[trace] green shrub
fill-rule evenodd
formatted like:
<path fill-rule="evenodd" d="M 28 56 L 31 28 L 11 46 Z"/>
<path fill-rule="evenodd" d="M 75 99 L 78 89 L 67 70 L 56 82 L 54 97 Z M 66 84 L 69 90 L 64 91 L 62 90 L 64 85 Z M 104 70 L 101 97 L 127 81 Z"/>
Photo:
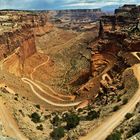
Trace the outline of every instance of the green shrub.
<path fill-rule="evenodd" d="M 137 133 L 139 133 L 140 131 L 140 122 L 136 123 L 138 124 L 135 124 L 127 134 L 127 138 L 131 137 Z"/>
<path fill-rule="evenodd" d="M 121 140 L 121 133 L 117 131 L 109 135 L 106 139 L 107 140 Z"/>
<path fill-rule="evenodd" d="M 140 123 L 136 124 L 132 129 L 132 134 L 134 135 L 139 132 L 140 132 Z"/>
<path fill-rule="evenodd" d="M 63 136 L 64 138 L 64 128 L 62 127 L 57 127 L 59 128 L 55 128 L 50 134 L 51 137 L 55 140 L 60 140 Z"/>
<path fill-rule="evenodd" d="M 18 101 L 18 98 L 16 97 L 15 96 L 14 100 Z"/>
<path fill-rule="evenodd" d="M 121 101 L 121 97 L 119 96 L 117 96 L 117 102 Z"/>
<path fill-rule="evenodd" d="M 126 98 L 125 97 L 122 101 L 123 105 L 127 104 L 128 103 L 128 99 Z"/>
<path fill-rule="evenodd" d="M 80 107 L 78 110 L 79 113 L 83 111 L 82 107 L 81 109 Z"/>
<path fill-rule="evenodd" d="M 58 126 L 60 122 L 60 119 L 58 115 L 57 115 L 52 119 L 51 123 L 55 126 Z"/>
<path fill-rule="evenodd" d="M 86 118 L 87 120 L 91 120 L 95 119 L 99 117 L 99 112 L 94 111 L 96 110 L 91 110 L 93 111 L 88 112 L 88 114 Z"/>
<path fill-rule="evenodd" d="M 127 119 L 127 120 L 131 118 L 133 115 L 132 113 L 128 113 L 125 115 L 125 119 Z"/>
<path fill-rule="evenodd" d="M 113 111 L 115 112 L 116 111 L 119 109 L 119 106 L 117 105 L 113 107 Z"/>
<path fill-rule="evenodd" d="M 79 123 L 80 119 L 78 116 L 79 115 L 74 114 L 70 114 L 66 117 L 65 121 L 66 119 L 67 125 L 68 126 L 66 126 L 68 130 L 69 130 L 76 127 Z"/>
<path fill-rule="evenodd" d="M 35 113 L 32 113 L 30 117 L 31 117 L 31 120 L 35 123 L 39 123 L 40 121 L 40 115 L 38 113 L 34 112 Z"/>
<path fill-rule="evenodd" d="M 40 105 L 37 104 L 36 106 L 35 104 L 36 108 L 40 109 Z"/>
<path fill-rule="evenodd" d="M 35 128 L 38 128 L 36 129 L 43 131 L 43 125 L 41 124 Z"/>

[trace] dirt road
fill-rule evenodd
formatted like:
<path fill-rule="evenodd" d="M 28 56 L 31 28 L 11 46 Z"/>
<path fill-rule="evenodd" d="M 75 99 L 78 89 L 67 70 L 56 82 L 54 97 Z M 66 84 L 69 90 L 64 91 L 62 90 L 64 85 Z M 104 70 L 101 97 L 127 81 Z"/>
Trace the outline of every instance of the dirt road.
<path fill-rule="evenodd" d="M 132 112 L 136 105 L 140 100 L 140 64 L 139 64 L 132 66 L 135 76 L 137 79 L 139 83 L 139 87 L 137 91 L 128 103 L 125 105 L 119 110 L 110 117 L 107 118 L 100 126 L 93 130 L 86 136 L 80 139 L 81 140 L 105 140 L 105 139 L 113 130 L 115 128 L 119 125 L 124 118 L 124 117 L 126 114 L 127 113 Z"/>
<path fill-rule="evenodd" d="M 64 95 L 56 92 L 49 86 L 41 82 L 36 80 L 36 82 L 40 84 L 48 89 L 55 95 L 62 98 L 69 98 L 70 101 L 74 101 L 75 99 L 75 95 Z"/>
<path fill-rule="evenodd" d="M 54 106 L 65 107 L 75 106 L 80 104 L 81 102 L 82 101 L 77 102 L 67 103 L 68 104 L 64 103 L 66 104 L 61 104 L 53 102 L 43 97 L 35 90 L 34 86 L 40 90 L 43 91 L 43 90 L 39 85 L 27 78 L 22 78 L 22 80 L 23 82 L 28 84 L 31 88 L 31 89 L 36 96 L 47 103 L 48 103 Z"/>
<path fill-rule="evenodd" d="M 30 77 L 33 81 L 33 75 L 36 71 L 38 69 L 42 66 L 48 63 L 50 59 L 49 55 L 47 60 L 48 61 L 46 61 L 43 63 L 34 68 L 31 74 L 30 73 Z"/>
<path fill-rule="evenodd" d="M 15 138 L 18 140 L 28 140 L 21 132 L 18 127 L 16 122 L 13 118 L 6 106 L 4 104 L 4 100 L 3 102 L 2 98 L 0 98 L 0 118 L 4 127 L 4 128 L 6 132 L 7 135 L 8 133 L 8 136 Z"/>
<path fill-rule="evenodd" d="M 38 69 L 42 66 L 48 63 L 50 59 L 49 55 L 47 60 L 48 61 L 46 61 L 39 65 L 34 68 L 30 75 L 31 80 L 33 80 L 39 83 L 45 87 L 53 93 L 53 95 L 48 93 L 43 90 L 43 92 L 52 97 L 59 100 L 64 101 L 63 99 L 62 99 L 58 97 L 63 97 L 66 98 L 64 97 L 71 99 L 69 100 L 74 101 L 75 100 L 75 96 L 70 95 L 72 96 L 68 95 L 64 95 L 56 93 L 54 90 L 47 85 L 43 83 L 40 81 L 34 80 L 33 75 L 37 70 Z M 42 87 L 40 90 L 42 91 Z M 34 83 L 35 85 L 35 82 Z"/>

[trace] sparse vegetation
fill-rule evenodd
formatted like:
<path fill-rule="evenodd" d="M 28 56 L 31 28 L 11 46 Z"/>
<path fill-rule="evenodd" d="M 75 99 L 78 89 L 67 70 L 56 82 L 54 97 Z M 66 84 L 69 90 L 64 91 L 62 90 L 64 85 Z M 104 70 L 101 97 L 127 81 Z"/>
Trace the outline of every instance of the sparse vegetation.
<path fill-rule="evenodd" d="M 90 120 L 90 121 L 99 117 L 99 112 L 94 111 L 96 110 L 91 110 L 93 111 L 88 112 L 88 114 L 86 118 L 86 120 Z"/>
<path fill-rule="evenodd" d="M 58 126 L 61 122 L 59 121 L 61 121 L 58 115 L 55 115 L 51 121 L 51 122 L 54 126 Z"/>
<path fill-rule="evenodd" d="M 121 140 L 121 133 L 118 131 L 115 132 L 109 135 L 106 139 L 107 140 Z"/>
<path fill-rule="evenodd" d="M 63 127 L 57 127 L 59 128 L 54 128 L 54 129 L 50 134 L 51 138 L 54 140 L 60 140 L 63 136 L 64 138 L 64 132 L 65 134 L 64 129 Z"/>
<path fill-rule="evenodd" d="M 125 97 L 122 101 L 123 106 L 124 105 L 128 103 L 128 99 L 126 98 Z"/>
<path fill-rule="evenodd" d="M 18 101 L 18 98 L 16 97 L 15 96 L 14 100 Z"/>
<path fill-rule="evenodd" d="M 43 125 L 41 124 L 35 128 L 39 129 L 37 130 L 43 131 Z"/>
<path fill-rule="evenodd" d="M 134 135 L 139 132 L 140 132 L 140 122 L 139 122 L 135 124 L 128 133 L 128 137 L 130 137 Z"/>
<path fill-rule="evenodd" d="M 121 101 L 121 97 L 119 96 L 117 96 L 117 102 Z"/>
<path fill-rule="evenodd" d="M 31 117 L 31 120 L 35 123 L 39 123 L 40 121 L 40 115 L 38 113 L 34 112 L 35 113 L 32 113 L 30 117 Z"/>
<path fill-rule="evenodd" d="M 35 104 L 36 108 L 40 109 L 40 105 L 36 105 Z"/>
<path fill-rule="evenodd" d="M 79 116 L 73 113 L 72 114 L 68 114 L 68 115 L 65 119 L 67 124 L 66 128 L 69 130 L 76 127 L 79 123 L 80 119 L 81 118 L 77 117 Z"/>
<path fill-rule="evenodd" d="M 115 111 L 119 110 L 119 106 L 117 105 L 113 107 L 113 111 L 115 112 Z"/>
<path fill-rule="evenodd" d="M 128 113 L 125 115 L 125 119 L 127 119 L 127 120 L 131 118 L 133 115 L 132 113 Z"/>

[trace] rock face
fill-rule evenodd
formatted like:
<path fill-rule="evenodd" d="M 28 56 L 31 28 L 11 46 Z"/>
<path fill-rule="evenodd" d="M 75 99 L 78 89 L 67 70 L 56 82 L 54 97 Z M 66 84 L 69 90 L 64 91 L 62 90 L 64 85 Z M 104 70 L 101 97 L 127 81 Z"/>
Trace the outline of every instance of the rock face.
<path fill-rule="evenodd" d="M 52 21 L 56 23 L 57 27 L 65 28 L 68 29 L 68 28 L 80 30 L 81 31 L 87 24 L 91 23 L 91 24 L 96 21 L 102 16 L 106 14 L 100 10 L 102 9 L 79 9 L 77 10 L 63 10 L 53 11 L 49 11 L 49 13 L 51 13 L 49 17 L 50 21 Z"/>
<path fill-rule="evenodd" d="M 138 7 L 134 4 L 135 5 L 126 5 L 128 4 L 121 6 L 123 7 L 118 7 L 120 8 L 115 10 L 115 14 L 119 14 L 125 12 L 129 12 L 133 9 Z"/>
<path fill-rule="evenodd" d="M 20 47 L 20 52 L 22 57 L 25 58 L 29 57 L 30 56 L 36 51 L 35 44 L 35 34 L 34 30 L 36 30 L 37 34 L 42 34 L 47 31 L 45 29 L 44 27 L 44 32 L 41 28 L 45 26 L 47 26 L 46 23 L 46 15 L 40 15 L 40 16 L 36 14 L 28 14 L 20 12 L 18 16 L 16 12 L 11 13 L 12 15 L 11 20 L 8 16 L 10 15 L 10 12 L 6 13 L 7 12 L 2 12 L 0 13 L 1 17 L 0 16 L 1 21 L 0 42 L 0 49 L 1 47 L 0 55 L 0 59 L 1 59 L 12 52 L 17 48 Z M 13 25 L 9 24 L 9 25 L 6 23 L 13 23 Z M 8 19 L 6 20 L 5 18 L 7 15 Z"/>
<path fill-rule="evenodd" d="M 119 28 L 116 27 L 120 26 L 124 26 L 124 27 L 131 24 L 137 26 L 139 21 L 140 15 L 140 6 L 132 5 L 125 5 L 121 7 L 120 8 L 115 10 L 115 14 L 113 15 L 106 15 L 101 17 L 102 20 L 107 27 L 107 25 L 110 26 L 108 25 L 112 26 L 110 28 L 111 30 L 115 30 Z"/>
<path fill-rule="evenodd" d="M 101 9 L 88 9 L 90 10 L 86 9 L 82 9 L 80 10 L 64 10 L 56 11 L 56 14 L 54 18 L 60 18 L 62 20 L 70 21 L 75 22 L 73 21 L 78 22 L 91 22 L 96 21 L 99 17 L 103 15 L 103 11 L 102 13 Z"/>
<path fill-rule="evenodd" d="M 135 23 L 136 22 L 136 18 L 137 20 L 140 16 L 140 6 L 132 5 L 125 5 L 121 7 L 120 8 L 115 10 L 115 14 L 117 17 L 118 24 L 119 23 L 126 24 Z"/>
<path fill-rule="evenodd" d="M 13 53 L 14 51 L 13 58 L 10 62 L 6 60 L 5 66 L 7 70 L 11 70 L 12 68 L 10 67 L 14 67 L 14 72 L 13 70 L 10 72 L 15 73 L 16 71 L 20 71 L 18 72 L 19 74 L 24 65 L 25 60 L 31 56 L 35 53 L 36 53 L 36 41 L 35 43 L 36 36 L 41 36 L 48 32 L 51 27 L 52 29 L 52 25 L 48 23 L 47 22 L 47 13 L 43 13 L 37 12 L 39 13 L 26 12 L 28 13 L 20 11 L 18 15 L 16 11 L 1 11 L 0 14 L 0 39 L 0 59 L 7 58 L 7 56 Z M 7 62 L 8 65 L 6 65 Z"/>
<path fill-rule="evenodd" d="M 17 48 L 20 47 L 22 52 L 23 52 L 25 58 L 30 56 L 31 54 L 35 52 L 35 43 L 34 36 L 33 32 L 29 29 L 30 27 L 25 25 L 25 26 L 22 27 L 13 31 L 7 32 L 5 32 L 1 34 L 0 43 L 1 52 L 0 57 L 1 58 L 5 57 L 6 55 L 11 53 L 12 52 Z M 30 45 L 31 47 L 29 47 Z M 27 49 L 28 48 L 28 51 Z M 30 51 L 29 49 L 30 48 Z"/>
<path fill-rule="evenodd" d="M 102 16 L 103 26 L 103 35 L 94 42 L 93 41 L 93 45 L 91 44 L 92 53 L 91 60 L 91 66 L 92 78 L 77 91 L 79 93 L 82 95 L 89 97 L 95 98 L 99 92 L 99 88 L 101 84 L 102 74 L 106 73 L 107 71 L 113 78 L 112 73 L 112 68 L 114 72 L 114 69 L 118 72 L 117 68 L 121 68 L 121 72 L 126 68 L 135 64 L 139 61 L 133 57 L 131 53 L 132 52 L 138 52 L 140 51 L 139 44 L 140 46 L 140 42 L 139 35 L 140 37 L 139 31 L 140 31 L 138 26 L 135 26 L 135 21 L 133 24 L 133 20 L 137 21 L 139 18 L 139 12 L 136 12 L 132 16 L 132 11 L 138 10 L 139 11 L 139 6 L 131 5 L 126 5 L 121 8 L 121 9 L 125 9 L 125 13 L 121 11 L 122 10 L 116 12 L 115 15 Z M 120 22 L 119 17 L 120 19 L 119 15 L 122 15 L 122 19 L 126 20 L 124 21 L 126 22 Z M 126 19 L 124 14 L 131 14 L 127 21 Z M 132 27 L 130 26 L 134 26 L 134 28 Z"/>
<path fill-rule="evenodd" d="M 42 36 L 46 33 L 51 29 L 53 25 L 49 23 L 48 22 L 48 15 L 52 15 L 50 17 L 51 19 L 53 14 L 50 12 L 52 11 L 46 12 L 32 12 L 34 13 L 29 12 L 25 12 L 19 11 L 18 16 L 16 11 L 1 11 L 0 14 L 0 28 L 1 26 L 0 35 L 0 59 L 4 58 L 5 57 L 15 50 L 16 48 L 20 47 L 20 53 L 22 57 L 22 59 L 24 59 L 30 56 L 36 51 L 35 46 L 35 37 L 38 36 Z M 69 23 L 72 19 L 72 21 L 79 22 L 93 22 L 103 14 L 100 9 L 97 9 L 93 10 L 71 10 L 57 11 L 53 11 L 56 13 L 54 17 L 53 18 L 59 18 L 63 20 L 67 20 L 67 18 Z"/>

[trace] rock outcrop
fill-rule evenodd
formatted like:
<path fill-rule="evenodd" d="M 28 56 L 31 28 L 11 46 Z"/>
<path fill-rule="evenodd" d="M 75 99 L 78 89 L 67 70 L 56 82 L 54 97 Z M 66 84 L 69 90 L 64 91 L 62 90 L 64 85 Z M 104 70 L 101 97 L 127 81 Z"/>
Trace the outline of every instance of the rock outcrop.
<path fill-rule="evenodd" d="M 0 59 L 4 58 L 5 57 L 15 50 L 16 48 L 20 47 L 21 57 L 22 55 L 25 59 L 26 58 L 30 56 L 36 51 L 35 44 L 35 36 L 38 35 L 42 35 L 46 32 L 48 32 L 49 28 L 53 27 L 49 24 L 47 24 L 47 19 L 46 21 L 47 15 L 43 14 L 37 14 L 33 13 L 33 14 L 29 12 L 28 14 L 20 12 L 19 13 L 17 16 L 17 12 L 11 12 L 12 16 L 11 18 L 10 16 L 10 12 L 8 12 L 4 11 L 0 13 L 1 24 L 0 39 L 0 50 L 1 48 L 0 55 Z M 11 23 L 14 25 L 9 24 L 8 26 L 7 23 Z"/>
<path fill-rule="evenodd" d="M 78 9 L 76 10 L 63 10 L 53 11 L 49 11 L 49 13 L 51 13 L 49 17 L 49 20 L 54 23 L 56 24 L 56 26 L 60 28 L 71 29 L 79 31 L 83 30 L 87 30 L 87 23 L 88 25 L 88 30 L 90 26 L 90 29 L 94 27 L 96 28 L 96 26 L 92 25 L 93 23 L 94 22 L 98 20 L 101 16 L 105 15 L 105 13 L 100 10 L 102 9 Z M 91 24 L 91 25 L 89 24 L 90 22 Z"/>
<path fill-rule="evenodd" d="M 1 11 L 0 14 L 0 19 L 1 23 L 0 28 L 0 58 L 1 60 L 4 58 L 6 62 L 4 66 L 5 66 L 6 70 L 11 71 L 11 73 L 16 73 L 14 72 L 19 71 L 18 74 L 18 76 L 20 72 L 24 66 L 24 63 L 26 59 L 36 53 L 36 40 L 35 42 L 36 36 L 42 36 L 46 33 L 53 27 L 52 24 L 48 23 L 47 20 L 47 13 L 43 13 L 37 12 L 39 13 L 26 12 L 28 13 L 20 11 L 18 15 L 16 11 Z M 6 60 L 8 56 L 11 57 L 11 62 L 9 59 L 8 61 Z M 11 69 L 14 68 L 14 71 Z"/>
<path fill-rule="evenodd" d="M 101 10 L 102 9 L 79 9 L 77 10 L 60 10 L 56 11 L 56 16 L 53 18 L 58 18 L 62 20 L 70 21 L 75 22 L 91 22 L 95 21 L 101 16 L 104 14 Z"/>

